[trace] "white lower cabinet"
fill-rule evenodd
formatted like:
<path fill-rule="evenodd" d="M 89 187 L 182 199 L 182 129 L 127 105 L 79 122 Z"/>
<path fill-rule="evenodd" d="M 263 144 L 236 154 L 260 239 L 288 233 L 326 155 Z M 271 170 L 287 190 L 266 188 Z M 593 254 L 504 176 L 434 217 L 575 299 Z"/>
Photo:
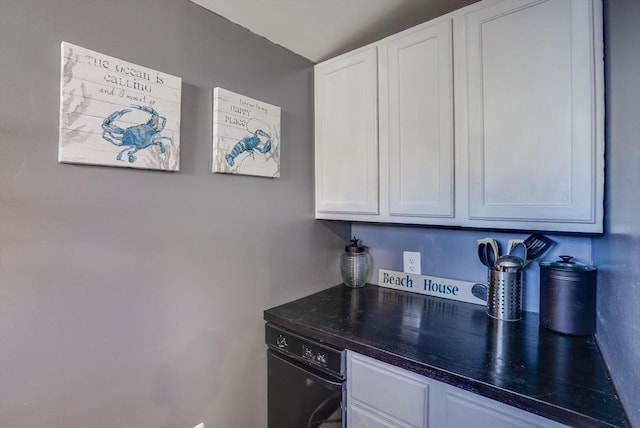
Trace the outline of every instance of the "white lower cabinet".
<path fill-rule="evenodd" d="M 427 428 L 503 428 L 564 427 L 566 426 L 542 417 L 472 393 L 353 352 L 348 351 L 347 358 L 347 428 Z"/>
<path fill-rule="evenodd" d="M 516 427 L 531 428 L 537 427 L 542 428 L 566 427 L 567 426 L 542 417 L 507 405 L 449 385 L 443 385 L 443 390 L 440 402 L 444 401 L 443 408 L 442 423 L 434 426 L 452 428 L 512 428 Z"/>
<path fill-rule="evenodd" d="M 425 378 L 373 359 L 350 352 L 348 356 L 347 377 L 349 427 L 423 427 L 427 426 L 428 415 L 429 381 Z"/>

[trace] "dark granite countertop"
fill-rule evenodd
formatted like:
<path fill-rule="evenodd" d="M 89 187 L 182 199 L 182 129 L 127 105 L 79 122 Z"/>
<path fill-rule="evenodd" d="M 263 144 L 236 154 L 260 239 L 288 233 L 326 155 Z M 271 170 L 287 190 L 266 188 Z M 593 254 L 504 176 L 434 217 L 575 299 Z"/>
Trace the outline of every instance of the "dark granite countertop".
<path fill-rule="evenodd" d="M 264 319 L 319 341 L 366 355 L 423 375 L 571 426 L 580 427 L 627 427 L 628 423 L 597 345 L 593 336 L 579 337 L 565 336 L 540 327 L 537 313 L 524 312 L 522 321 L 513 322 L 496 321 L 487 316 L 484 307 L 370 285 L 356 290 L 339 285 L 309 296 L 265 311 Z"/>

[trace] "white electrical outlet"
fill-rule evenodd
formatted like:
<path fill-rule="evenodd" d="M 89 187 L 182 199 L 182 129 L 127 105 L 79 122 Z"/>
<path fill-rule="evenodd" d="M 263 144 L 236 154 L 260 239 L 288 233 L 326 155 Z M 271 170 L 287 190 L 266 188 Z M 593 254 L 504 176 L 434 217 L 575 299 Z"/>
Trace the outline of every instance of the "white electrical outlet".
<path fill-rule="evenodd" d="M 419 252 L 404 251 L 403 254 L 404 268 L 404 272 L 407 273 L 421 275 L 421 256 Z"/>
<path fill-rule="evenodd" d="M 200 423 L 193 428 L 204 428 L 204 423 Z"/>

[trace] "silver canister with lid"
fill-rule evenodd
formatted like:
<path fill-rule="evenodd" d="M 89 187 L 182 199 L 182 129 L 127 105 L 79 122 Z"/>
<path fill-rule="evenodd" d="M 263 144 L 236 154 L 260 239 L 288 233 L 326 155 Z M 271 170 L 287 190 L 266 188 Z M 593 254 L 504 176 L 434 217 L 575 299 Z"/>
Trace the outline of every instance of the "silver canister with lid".
<path fill-rule="evenodd" d="M 504 255 L 497 258 L 494 266 L 489 269 L 488 276 L 487 314 L 493 318 L 505 321 L 517 321 L 521 319 L 521 307 L 522 269 L 524 265 L 523 260 L 518 257 L 510 255 Z"/>
<path fill-rule="evenodd" d="M 540 324 L 547 329 L 570 335 L 590 335 L 595 333 L 596 309 L 596 295 L 597 269 L 593 266 L 577 262 L 570 256 L 562 255 L 559 260 L 551 262 L 547 261 L 539 263 L 540 267 Z"/>
<path fill-rule="evenodd" d="M 361 241 L 354 236 L 350 241 L 350 244 L 345 246 L 345 251 L 341 254 L 340 264 L 341 272 L 344 284 L 349 287 L 355 288 L 362 287 L 366 284 L 370 271 L 370 256 L 368 253 L 368 247 L 364 246 Z"/>

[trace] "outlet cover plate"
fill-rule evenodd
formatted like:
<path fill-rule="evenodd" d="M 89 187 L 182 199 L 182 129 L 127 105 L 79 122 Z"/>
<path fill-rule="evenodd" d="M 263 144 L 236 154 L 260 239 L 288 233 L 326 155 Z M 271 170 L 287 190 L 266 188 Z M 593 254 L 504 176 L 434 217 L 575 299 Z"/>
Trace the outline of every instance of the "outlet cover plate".
<path fill-rule="evenodd" d="M 419 275 L 421 274 L 421 254 L 418 252 L 403 251 L 404 272 L 407 273 Z"/>

